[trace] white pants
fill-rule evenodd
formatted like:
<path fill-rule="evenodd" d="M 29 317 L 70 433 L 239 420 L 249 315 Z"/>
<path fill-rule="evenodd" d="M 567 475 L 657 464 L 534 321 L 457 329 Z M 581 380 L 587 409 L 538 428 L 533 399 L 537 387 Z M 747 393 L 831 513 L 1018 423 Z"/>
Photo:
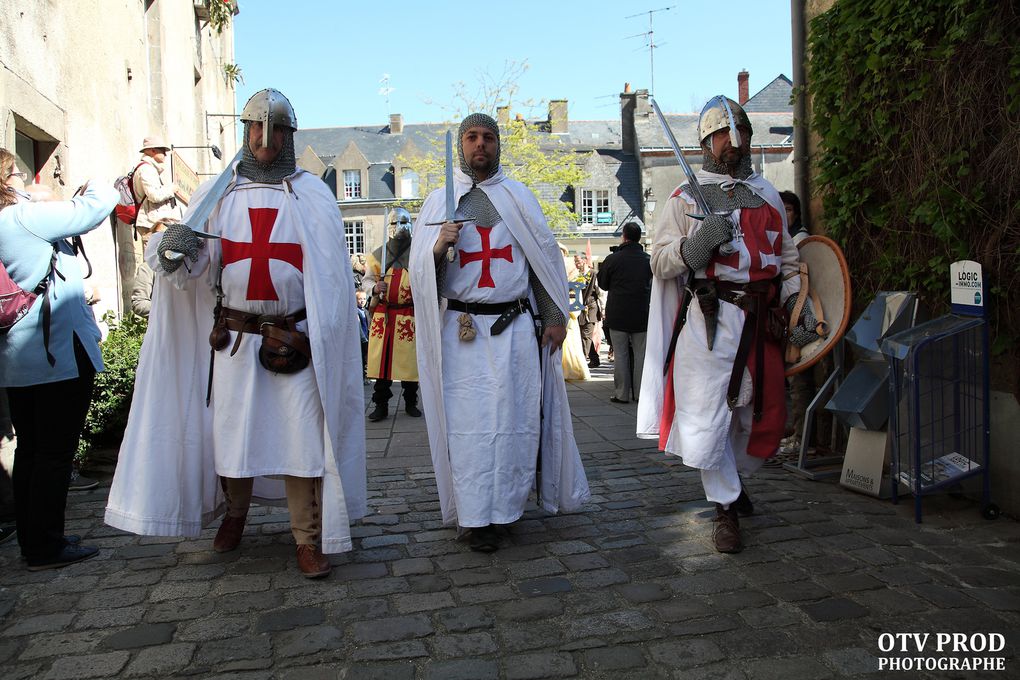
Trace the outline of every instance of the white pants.
<path fill-rule="evenodd" d="M 749 475 L 757 471 L 762 466 L 764 459 L 750 456 L 743 452 L 738 452 L 732 455 L 727 451 L 719 468 L 710 470 L 701 470 L 702 483 L 708 501 L 721 504 L 725 509 L 740 496 L 741 485 L 740 474 Z"/>

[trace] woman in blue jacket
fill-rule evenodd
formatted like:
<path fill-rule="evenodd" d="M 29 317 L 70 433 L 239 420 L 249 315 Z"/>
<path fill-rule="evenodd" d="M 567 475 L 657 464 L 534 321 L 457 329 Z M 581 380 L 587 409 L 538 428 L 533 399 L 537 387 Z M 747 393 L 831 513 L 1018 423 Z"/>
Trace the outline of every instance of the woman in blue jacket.
<path fill-rule="evenodd" d="M 93 557 L 99 550 L 64 536 L 64 514 L 73 458 L 91 400 L 95 374 L 103 368 L 99 342 L 101 336 L 93 314 L 85 299 L 81 270 L 69 239 L 87 232 L 105 221 L 119 197 L 112 187 L 87 187 L 83 194 L 70 201 L 31 202 L 24 190 L 24 174 L 18 171 L 13 154 L 0 147 L 0 258 L 11 278 L 24 290 L 32 291 L 45 278 L 49 280 L 48 290 L 37 298 L 25 317 L 0 336 L 0 386 L 7 389 L 12 419 L 17 438 L 13 475 L 18 541 L 29 570 L 56 568 Z M 48 343 L 44 338 L 44 297 L 49 299 Z"/>

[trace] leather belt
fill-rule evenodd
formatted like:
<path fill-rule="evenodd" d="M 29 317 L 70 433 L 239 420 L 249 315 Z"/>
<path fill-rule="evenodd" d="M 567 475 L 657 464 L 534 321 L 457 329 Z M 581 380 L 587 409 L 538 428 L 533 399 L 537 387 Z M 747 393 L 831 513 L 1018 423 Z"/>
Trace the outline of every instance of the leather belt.
<path fill-rule="evenodd" d="M 261 332 L 261 328 L 263 324 L 293 328 L 295 324 L 307 318 L 306 310 L 302 309 L 290 316 L 264 315 L 223 307 L 220 311 L 220 318 L 228 329 L 237 332 L 244 332 L 257 334 Z"/>
<path fill-rule="evenodd" d="M 311 357 L 311 350 L 307 335 L 296 330 L 296 324 L 307 318 L 306 310 L 302 309 L 291 315 L 285 316 L 257 314 L 250 312 L 223 307 L 219 311 L 218 321 L 228 329 L 238 333 L 231 349 L 230 356 L 234 355 L 238 350 L 243 333 L 249 333 L 272 337 L 290 344 L 307 356 Z"/>
<path fill-rule="evenodd" d="M 501 303 L 471 303 L 449 298 L 447 308 L 454 311 L 458 311 L 474 315 L 499 315 L 498 319 L 493 323 L 490 329 L 491 335 L 499 335 L 512 321 L 515 317 L 526 312 L 531 312 L 530 301 L 526 298 Z"/>

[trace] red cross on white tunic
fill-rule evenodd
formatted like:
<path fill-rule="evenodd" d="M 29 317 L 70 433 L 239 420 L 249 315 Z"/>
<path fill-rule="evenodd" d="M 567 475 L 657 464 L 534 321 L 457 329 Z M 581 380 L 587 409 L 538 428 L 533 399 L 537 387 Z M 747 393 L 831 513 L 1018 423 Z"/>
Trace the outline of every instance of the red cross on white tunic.
<path fill-rule="evenodd" d="M 461 268 L 470 262 L 481 261 L 481 274 L 477 288 L 496 288 L 495 284 L 490 271 L 492 259 L 498 258 L 513 262 L 512 255 L 512 246 L 508 245 L 494 249 L 490 248 L 490 233 L 493 227 L 475 226 L 481 238 L 481 252 L 467 252 L 463 250 L 459 251 Z"/>
<path fill-rule="evenodd" d="M 271 278 L 269 264 L 270 259 L 283 260 L 302 272 L 303 257 L 300 243 L 270 243 L 270 238 L 279 212 L 277 208 L 248 208 L 252 237 L 251 243 L 232 241 L 225 238 L 221 240 L 222 256 L 222 263 L 224 267 L 232 263 L 247 259 L 251 260 L 246 300 L 278 300 L 279 298 Z"/>

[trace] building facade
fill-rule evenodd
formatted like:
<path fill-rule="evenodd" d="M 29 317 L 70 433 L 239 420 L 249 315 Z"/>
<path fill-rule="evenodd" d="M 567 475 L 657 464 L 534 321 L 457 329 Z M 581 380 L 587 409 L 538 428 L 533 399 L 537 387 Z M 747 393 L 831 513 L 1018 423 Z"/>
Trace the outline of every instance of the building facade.
<path fill-rule="evenodd" d="M 647 232 L 654 230 L 654 210 L 684 181 L 675 157 L 651 109 L 647 90 L 631 91 L 629 84 L 621 94 L 619 119 L 588 121 L 569 119 L 567 100 L 550 100 L 546 119 L 525 121 L 541 148 L 553 151 L 568 151 L 585 175 L 577 186 L 538 185 L 536 191 L 542 199 L 569 202 L 576 219 L 572 229 L 559 238 L 572 253 L 583 253 L 590 245 L 593 256 L 604 257 L 618 241 L 622 224 L 634 220 Z M 450 123 L 404 124 L 401 114 L 393 114 L 388 125 L 341 127 L 298 130 L 295 136 L 300 166 L 322 177 L 333 190 L 344 217 L 348 245 L 352 253 L 368 253 L 382 244 L 386 208 L 420 197 L 421 180 L 405 162 L 416 155 L 441 153 L 441 140 Z M 746 108 L 755 130 L 753 144 L 755 167 L 781 189 L 793 189 L 791 81 L 781 74 L 752 97 L 748 95 L 748 73 L 739 73 L 737 98 Z M 692 168 L 700 167 L 702 156 L 697 137 L 697 114 L 670 114 L 666 116 Z M 504 129 L 510 122 L 510 109 L 501 106 L 495 117 Z"/>
<path fill-rule="evenodd" d="M 0 15 L 0 144 L 17 155 L 19 166 L 38 182 L 52 186 L 57 197 L 68 199 L 85 180 L 110 181 L 135 167 L 143 137 L 158 133 L 177 148 L 177 156 L 200 176 L 220 171 L 236 151 L 235 98 L 229 71 L 234 62 L 232 21 L 228 20 L 218 33 L 210 24 L 210 3 L 223 0 L 93 0 L 61 3 L 23 2 Z M 95 273 L 85 284 L 97 287 L 102 300 L 96 306 L 97 317 L 121 305 L 116 248 L 111 225 L 102 225 L 83 239 Z M 223 153 L 223 160 L 214 159 L 209 146 L 216 145 Z M 225 3 L 233 14 L 237 3 Z"/>

